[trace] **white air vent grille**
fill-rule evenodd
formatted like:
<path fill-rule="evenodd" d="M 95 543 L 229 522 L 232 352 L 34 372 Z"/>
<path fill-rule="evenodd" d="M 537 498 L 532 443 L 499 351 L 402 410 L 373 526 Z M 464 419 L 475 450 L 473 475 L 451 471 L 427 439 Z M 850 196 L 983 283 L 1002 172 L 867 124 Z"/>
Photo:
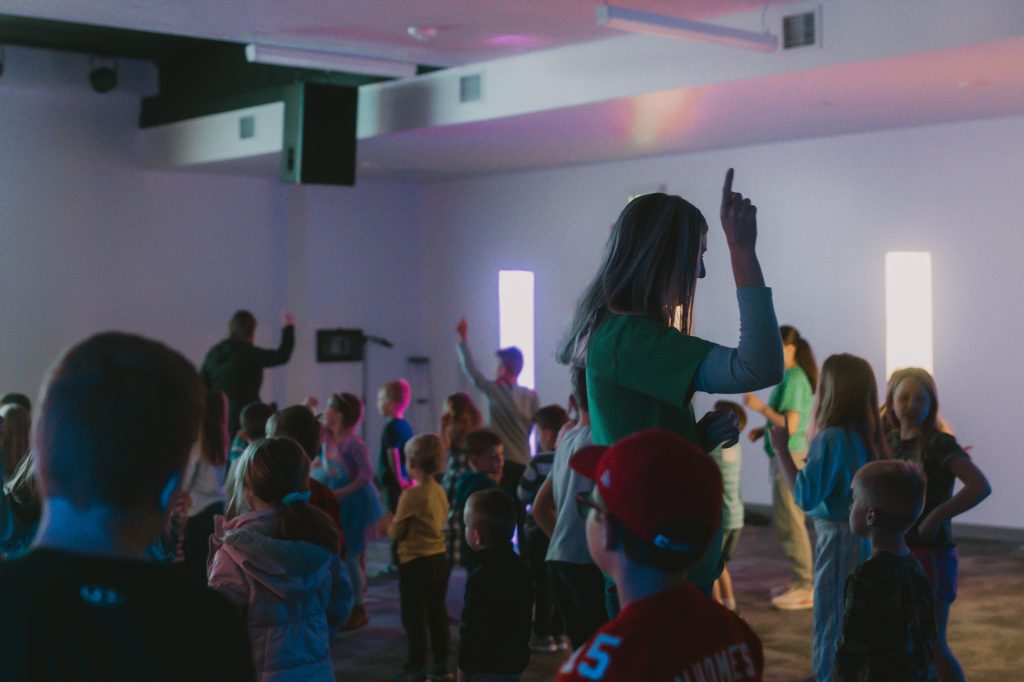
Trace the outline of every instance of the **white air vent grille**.
<path fill-rule="evenodd" d="M 247 139 L 255 137 L 255 117 L 251 115 L 239 117 L 239 139 Z"/>
<path fill-rule="evenodd" d="M 460 102 L 463 103 L 477 101 L 482 99 L 482 78 L 481 74 L 473 74 L 475 75 L 464 76 L 460 77 L 459 88 Z"/>
<path fill-rule="evenodd" d="M 818 35 L 817 30 L 816 13 L 812 12 L 783 17 L 783 48 L 787 49 L 816 44 Z"/>

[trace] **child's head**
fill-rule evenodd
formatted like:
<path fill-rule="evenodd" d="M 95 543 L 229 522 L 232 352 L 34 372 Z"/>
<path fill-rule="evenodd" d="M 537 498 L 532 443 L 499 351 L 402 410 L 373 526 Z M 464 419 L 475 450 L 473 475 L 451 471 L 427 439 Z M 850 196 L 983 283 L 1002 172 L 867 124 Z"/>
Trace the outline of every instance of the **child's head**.
<path fill-rule="evenodd" d="M 936 384 L 930 373 L 921 368 L 905 368 L 894 371 L 889 381 L 885 405 L 883 410 L 885 425 L 888 430 L 898 429 L 904 424 L 919 429 L 922 434 L 929 434 L 940 429 L 939 407 Z"/>
<path fill-rule="evenodd" d="M 459 447 L 463 446 L 466 436 L 472 431 L 480 427 L 482 420 L 481 414 L 470 396 L 464 392 L 458 392 L 447 397 L 444 414 L 442 416 L 442 434 L 448 444 Z"/>
<path fill-rule="evenodd" d="M 581 495 L 576 500 L 588 509 L 586 530 L 588 548 L 597 565 L 607 574 L 615 576 L 631 565 L 638 565 L 668 573 L 681 573 L 700 558 L 720 525 L 723 489 L 721 474 L 714 460 L 683 438 L 666 430 L 652 429 L 628 436 L 610 447 L 596 446 L 582 449 L 571 457 L 570 467 L 597 483 L 589 497 Z"/>
<path fill-rule="evenodd" d="M 318 509 L 310 505 L 309 476 L 310 461 L 303 449 L 297 442 L 287 437 L 270 437 L 256 441 L 249 445 L 243 459 L 246 463 L 243 481 L 245 494 L 254 510 L 273 509 L 278 510 L 274 536 L 279 539 L 308 541 L 328 548 L 335 552 L 339 550 L 340 540 L 337 528 L 328 516 Z"/>
<path fill-rule="evenodd" d="M 242 410 L 240 414 L 240 424 L 243 431 L 243 438 L 250 442 L 265 437 L 267 422 L 274 413 L 274 411 L 272 407 L 259 401 L 255 401 L 246 405 Z"/>
<path fill-rule="evenodd" d="M 735 413 L 737 418 L 738 428 L 741 432 L 745 429 L 747 422 L 747 415 L 745 409 L 739 404 L 735 402 L 726 400 L 719 400 L 713 405 L 714 410 L 728 409 Z"/>
<path fill-rule="evenodd" d="M 822 366 L 815 417 L 816 428 L 820 430 L 831 427 L 839 427 L 852 430 L 860 435 L 868 449 L 870 456 L 874 459 L 888 457 L 888 451 L 881 425 L 878 406 L 878 391 L 873 370 L 866 360 L 850 354 L 839 354 L 828 357 Z"/>
<path fill-rule="evenodd" d="M 65 351 L 51 369 L 46 380 L 35 433 L 40 491 L 45 498 L 61 498 L 78 508 L 105 507 L 150 527 L 156 516 L 155 530 L 158 534 L 168 506 L 196 438 L 203 415 L 204 389 L 195 368 L 187 359 L 163 344 L 130 334 L 104 333 L 92 337 Z"/>
<path fill-rule="evenodd" d="M 539 409 L 532 419 L 537 428 L 539 446 L 542 451 L 549 452 L 554 450 L 558 434 L 562 428 L 569 420 L 566 410 L 559 405 L 549 405 Z"/>
<path fill-rule="evenodd" d="M 580 414 L 589 413 L 589 407 L 587 386 L 586 379 L 586 368 L 582 365 L 573 365 L 571 372 L 572 398 L 576 408 Z"/>
<path fill-rule="evenodd" d="M 352 393 L 333 393 L 328 401 L 328 406 L 324 415 L 325 425 L 332 430 L 337 429 L 346 432 L 350 431 L 356 427 L 362 418 L 363 414 L 363 405 L 361 400 Z"/>
<path fill-rule="evenodd" d="M 853 503 L 851 507 L 849 522 L 854 534 L 867 537 L 876 532 L 892 538 L 899 538 L 910 528 L 920 515 L 924 502 L 926 483 L 923 471 L 918 465 L 907 461 L 889 459 L 867 463 L 856 472 L 852 484 Z"/>
<path fill-rule="evenodd" d="M 783 344 L 784 357 L 786 366 L 796 365 L 802 369 L 810 382 L 813 393 L 817 386 L 819 372 L 813 351 L 807 341 L 802 337 L 797 329 L 788 325 L 781 325 L 780 332 Z"/>
<path fill-rule="evenodd" d="M 442 469 L 444 455 L 443 444 L 439 436 L 435 434 L 419 434 L 406 442 L 404 452 L 406 459 L 406 467 L 415 480 L 422 482 Z"/>
<path fill-rule="evenodd" d="M 408 407 L 411 400 L 411 390 L 409 382 L 403 378 L 385 383 L 378 391 L 378 408 L 381 414 L 390 417 L 401 416 Z"/>
<path fill-rule="evenodd" d="M 503 467 L 503 444 L 501 439 L 494 431 L 485 428 L 472 431 L 466 439 L 467 462 L 471 470 L 475 472 L 488 474 L 495 478 L 500 477 Z"/>
<path fill-rule="evenodd" d="M 524 358 L 520 349 L 516 345 L 496 350 L 497 365 L 496 378 L 499 382 L 515 383 L 523 369 L 524 363 Z"/>
<path fill-rule="evenodd" d="M 0 452 L 2 456 L 2 468 L 4 480 L 8 480 L 14 473 L 18 466 L 28 453 L 30 448 L 31 418 L 31 412 L 19 404 L 10 403 L 0 407 Z"/>
<path fill-rule="evenodd" d="M 220 466 L 226 462 L 229 444 L 227 430 L 227 400 L 224 393 L 217 391 L 208 391 L 206 396 L 203 421 L 201 426 L 198 445 L 200 454 L 205 461 L 215 466 Z"/>
<path fill-rule="evenodd" d="M 253 314 L 247 310 L 238 310 L 232 316 L 229 322 L 229 338 L 233 340 L 248 342 L 252 342 L 254 338 L 257 322 Z"/>
<path fill-rule="evenodd" d="M 319 451 L 321 435 L 321 424 L 312 411 L 303 405 L 295 405 L 284 409 L 271 417 L 267 423 L 267 435 L 273 437 L 286 437 L 290 438 L 299 444 L 309 459 L 315 458 Z"/>
<path fill-rule="evenodd" d="M 510 495 L 502 490 L 494 488 L 473 493 L 468 497 L 464 510 L 465 537 L 470 548 L 476 551 L 483 549 L 503 546 L 511 542 L 516 526 L 516 512 L 514 503 Z"/>
<path fill-rule="evenodd" d="M 9 392 L 0 396 L 0 407 L 11 404 L 18 405 L 31 412 L 31 401 L 28 396 L 20 393 Z"/>
<path fill-rule="evenodd" d="M 643 315 L 688 334 L 691 326 L 693 303 L 697 280 L 704 276 L 703 254 L 706 249 L 707 222 L 699 210 L 681 197 L 654 193 L 636 197 L 626 205 L 614 226 L 597 273 L 578 303 L 572 324 L 556 355 L 562 364 L 584 363 L 589 339 L 606 310 Z"/>

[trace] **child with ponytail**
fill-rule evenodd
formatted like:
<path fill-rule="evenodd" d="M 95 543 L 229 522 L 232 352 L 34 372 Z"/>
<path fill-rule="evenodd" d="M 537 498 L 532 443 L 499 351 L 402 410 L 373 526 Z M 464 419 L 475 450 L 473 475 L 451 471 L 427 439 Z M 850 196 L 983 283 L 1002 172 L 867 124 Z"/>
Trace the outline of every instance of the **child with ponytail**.
<path fill-rule="evenodd" d="M 771 445 L 788 483 L 792 486 L 794 502 L 814 521 L 816 536 L 814 561 L 812 659 L 816 679 L 820 682 L 832 681 L 836 643 L 842 631 L 844 621 L 846 580 L 852 569 L 868 559 L 871 551 L 868 540 L 854 535 L 849 524 L 849 512 L 852 502 L 851 485 L 854 474 L 867 462 L 887 458 L 888 454 L 879 417 L 877 384 L 871 367 L 867 361 L 849 354 L 832 355 L 822 364 L 815 416 L 815 431 L 804 468 L 798 469 L 789 448 L 791 433 L 787 426 L 776 426 L 770 430 Z"/>
<path fill-rule="evenodd" d="M 223 594 L 244 612 L 259 681 L 290 679 L 334 681 L 333 666 L 329 654 L 329 634 L 347 619 L 352 604 L 352 592 L 345 568 L 339 556 L 339 535 L 333 521 L 309 503 L 309 460 L 299 444 L 287 437 L 271 437 L 251 443 L 242 458 L 247 463 L 242 480 L 244 495 L 252 510 L 228 521 L 218 516 L 211 542 L 212 557 L 209 568 L 209 586 Z"/>

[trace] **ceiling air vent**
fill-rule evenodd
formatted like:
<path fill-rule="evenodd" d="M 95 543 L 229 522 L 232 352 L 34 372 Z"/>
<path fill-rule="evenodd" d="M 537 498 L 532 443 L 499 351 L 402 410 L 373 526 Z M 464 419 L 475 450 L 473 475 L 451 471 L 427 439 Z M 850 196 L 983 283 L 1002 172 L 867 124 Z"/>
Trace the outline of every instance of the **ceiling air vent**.
<path fill-rule="evenodd" d="M 783 48 L 787 49 L 816 44 L 817 38 L 816 14 L 812 11 L 806 13 L 783 17 Z"/>
<path fill-rule="evenodd" d="M 477 101 L 482 98 L 482 79 L 481 74 L 473 74 L 475 75 L 464 76 L 460 77 L 459 86 L 460 102 L 463 103 Z"/>

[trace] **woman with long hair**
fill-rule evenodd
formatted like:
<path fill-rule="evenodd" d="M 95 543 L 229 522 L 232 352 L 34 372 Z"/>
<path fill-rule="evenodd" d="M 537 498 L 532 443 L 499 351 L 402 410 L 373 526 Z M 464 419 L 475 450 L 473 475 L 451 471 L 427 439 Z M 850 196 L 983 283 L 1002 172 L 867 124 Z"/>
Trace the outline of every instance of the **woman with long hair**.
<path fill-rule="evenodd" d="M 783 344 L 784 370 L 783 380 L 773 390 L 767 404 L 751 393 L 746 394 L 745 403 L 751 409 L 764 415 L 767 421 L 767 426 L 753 429 L 749 435 L 752 442 L 763 437 L 767 428 L 785 426 L 789 434 L 789 450 L 798 469 L 803 469 L 808 447 L 808 430 L 818 374 L 818 369 L 811 346 L 793 326 L 783 325 L 779 328 Z M 765 450 L 771 462 L 773 524 L 792 569 L 791 585 L 773 589 L 772 605 L 784 610 L 810 609 L 813 604 L 813 557 L 804 513 L 793 501 L 792 492 L 775 458 L 769 438 L 764 438 Z"/>
<path fill-rule="evenodd" d="M 694 392 L 735 393 L 756 390 L 778 383 L 782 376 L 781 343 L 770 290 L 766 287 L 755 249 L 757 233 L 756 208 L 748 199 L 732 191 L 733 169 L 726 173 L 720 209 L 720 219 L 728 245 L 740 308 L 741 332 L 738 348 L 727 348 L 691 335 L 696 284 L 704 275 L 703 254 L 707 247 L 707 221 L 697 208 L 680 197 L 657 193 L 634 198 L 622 211 L 612 231 L 598 272 L 580 299 L 572 323 L 556 354 L 560 363 L 585 365 L 594 445 L 610 445 L 625 436 L 649 428 L 666 428 L 709 451 L 719 444 L 738 437 L 734 413 L 713 413 L 697 425 L 691 403 Z M 720 533 L 703 559 L 689 574 L 694 583 L 709 595 L 718 571 L 721 537 Z"/>

